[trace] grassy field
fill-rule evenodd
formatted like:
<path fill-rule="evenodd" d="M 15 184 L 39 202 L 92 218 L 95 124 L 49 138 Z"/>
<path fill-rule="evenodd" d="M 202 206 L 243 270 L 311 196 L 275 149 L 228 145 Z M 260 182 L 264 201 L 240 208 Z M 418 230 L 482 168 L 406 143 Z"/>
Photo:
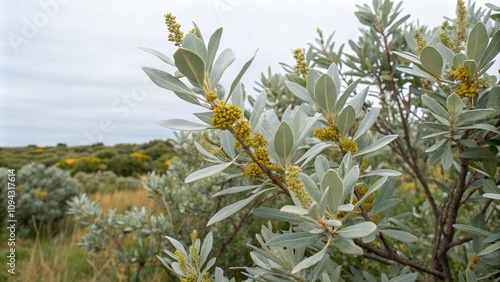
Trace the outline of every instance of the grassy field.
<path fill-rule="evenodd" d="M 85 233 L 84 227 L 70 217 L 68 217 L 56 227 L 36 226 L 37 232 L 32 236 L 25 238 L 18 238 L 16 244 L 16 275 L 8 275 L 4 270 L 0 275 L 0 281 L 51 281 L 126 281 L 124 268 L 117 267 L 112 254 L 114 250 L 108 250 L 91 255 L 80 248 L 77 243 Z M 157 206 L 154 201 L 148 198 L 146 190 L 141 189 L 134 191 L 118 191 L 111 193 L 98 193 L 91 196 L 92 199 L 98 201 L 103 210 L 114 209 L 121 211 L 128 210 L 135 206 L 140 207 L 144 206 L 149 209 L 153 209 Z M 165 281 L 165 271 L 159 264 L 155 267 L 145 270 L 142 276 L 144 281 Z M 3 258 L 8 252 L 6 244 L 2 244 L 0 250 Z M 48 235 L 50 229 L 58 229 L 59 231 L 52 235 Z M 2 232 L 2 241 L 6 243 L 6 233 Z"/>

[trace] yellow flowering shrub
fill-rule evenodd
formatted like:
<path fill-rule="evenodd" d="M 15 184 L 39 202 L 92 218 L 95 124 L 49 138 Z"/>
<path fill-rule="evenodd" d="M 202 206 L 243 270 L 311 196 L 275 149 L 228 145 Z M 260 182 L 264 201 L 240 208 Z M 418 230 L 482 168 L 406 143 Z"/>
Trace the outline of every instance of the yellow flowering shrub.
<path fill-rule="evenodd" d="M 225 101 L 221 101 L 213 110 L 213 117 L 211 120 L 211 124 L 218 129 L 225 130 L 232 128 L 235 122 L 242 117 L 242 113 L 240 108 L 233 104 L 229 105 L 225 105 Z"/>

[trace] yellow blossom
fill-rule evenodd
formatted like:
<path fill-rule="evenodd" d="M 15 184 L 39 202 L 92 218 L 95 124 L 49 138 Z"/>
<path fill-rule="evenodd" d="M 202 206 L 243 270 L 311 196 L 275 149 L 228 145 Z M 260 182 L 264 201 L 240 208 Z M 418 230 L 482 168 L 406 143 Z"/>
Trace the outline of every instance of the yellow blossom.
<path fill-rule="evenodd" d="M 242 173 L 243 176 L 246 176 L 250 178 L 261 178 L 263 173 L 259 166 L 255 163 L 251 163 L 247 165 Z"/>
<path fill-rule="evenodd" d="M 312 198 L 306 190 L 304 184 L 298 174 L 302 171 L 300 167 L 296 166 L 290 166 L 286 172 L 285 171 L 286 177 L 286 183 L 289 189 L 297 199 L 304 207 L 308 208 L 312 202 Z"/>
<path fill-rule="evenodd" d="M 246 141 L 248 145 L 249 146 L 255 148 L 265 146 L 269 143 L 268 142 L 263 136 L 260 132 L 259 132 L 255 134 L 250 138 Z"/>
<path fill-rule="evenodd" d="M 307 65 L 307 62 L 305 61 L 304 52 L 302 49 L 298 48 L 293 51 L 293 56 L 296 60 L 296 64 L 294 68 L 294 72 L 298 75 L 303 77 L 306 80 L 307 76 L 309 69 Z"/>
<path fill-rule="evenodd" d="M 357 143 L 354 141 L 347 138 L 344 138 L 339 144 L 339 145 L 341 149 L 344 153 L 351 152 L 355 153 L 356 152 L 358 151 Z"/>
<path fill-rule="evenodd" d="M 427 42 L 426 42 L 425 38 L 419 30 L 415 35 L 416 46 L 416 50 L 418 54 L 419 53 L 427 46 Z"/>
<path fill-rule="evenodd" d="M 482 89 L 478 84 L 479 80 L 474 77 L 471 77 L 466 68 L 461 64 L 453 73 L 455 79 L 461 82 L 455 90 L 456 94 L 461 98 L 467 97 L 468 98 L 474 98 Z"/>
<path fill-rule="evenodd" d="M 178 264 L 179 262 L 179 267 L 183 273 L 184 275 L 188 275 L 189 272 L 188 269 L 186 258 L 179 250 L 176 250 L 174 253 L 177 258 Z"/>
<path fill-rule="evenodd" d="M 208 102 L 212 102 L 217 101 L 215 100 L 219 97 L 218 96 L 216 93 L 210 92 L 210 93 L 206 95 L 206 98 Z"/>
<path fill-rule="evenodd" d="M 320 128 L 315 130 L 314 132 L 314 136 L 320 140 L 323 141 L 330 141 L 337 142 L 339 138 L 339 135 L 335 125 L 329 125 L 328 127 L 324 128 Z"/>
<path fill-rule="evenodd" d="M 48 192 L 47 191 L 43 191 L 40 189 L 36 189 L 34 192 L 34 199 L 38 201 L 43 201 L 46 197 L 48 194 Z"/>
<path fill-rule="evenodd" d="M 244 140 L 246 140 L 250 136 L 252 128 L 245 119 L 242 119 L 237 122 L 233 136 L 237 139 Z"/>
<path fill-rule="evenodd" d="M 279 166 L 271 163 L 270 160 L 269 153 L 267 149 L 263 147 L 260 147 L 256 149 L 254 153 L 254 157 L 257 163 L 261 164 L 267 167 L 268 169 L 273 170 L 279 170 L 280 168 Z"/>
<path fill-rule="evenodd" d="M 444 21 L 441 27 L 439 38 L 440 38 L 440 43 L 441 43 L 450 49 L 454 48 L 453 47 L 451 40 L 447 32 L 448 26 L 448 21 Z"/>
<path fill-rule="evenodd" d="M 223 100 L 213 109 L 213 117 L 211 121 L 212 125 L 219 129 L 224 130 L 230 129 L 236 121 L 242 117 L 242 113 L 240 108 L 233 104 L 227 106 Z"/>
<path fill-rule="evenodd" d="M 165 15 L 165 24 L 167 25 L 169 33 L 168 38 L 169 41 L 174 42 L 175 47 L 176 46 L 180 46 L 182 43 L 184 35 L 182 31 L 180 31 L 180 29 L 181 25 L 176 21 L 176 17 L 171 13 L 169 13 Z"/>

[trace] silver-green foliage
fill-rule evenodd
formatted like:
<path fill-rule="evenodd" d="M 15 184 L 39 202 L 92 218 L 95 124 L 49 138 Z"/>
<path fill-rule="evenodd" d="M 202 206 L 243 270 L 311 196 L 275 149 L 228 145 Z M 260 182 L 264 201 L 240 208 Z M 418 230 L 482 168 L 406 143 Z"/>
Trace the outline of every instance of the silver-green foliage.
<path fill-rule="evenodd" d="M 285 87 L 302 102 L 297 107 L 287 107 L 279 114 L 265 106 L 268 93 L 264 92 L 252 100 L 252 108 L 241 118 L 251 126 L 251 136 L 261 133 L 267 144 L 260 144 L 269 157 L 269 164 L 258 160 L 257 150 L 247 145 L 249 139 L 238 137 L 238 124 L 219 134 L 222 153 L 211 152 L 198 143 L 195 147 L 212 165 L 191 173 L 185 182 L 192 182 L 224 172 L 226 177 L 237 178 L 244 175 L 256 178 L 251 185 L 227 188 L 216 195 L 241 194 L 244 198 L 218 210 L 207 225 L 214 224 L 233 215 L 248 205 L 283 194 L 291 198 L 291 203 L 277 207 L 259 207 L 252 210 L 255 216 L 288 223 L 289 229 L 274 233 L 271 226 L 264 226 L 257 237 L 260 247 L 251 246 L 251 255 L 255 265 L 244 269 L 244 274 L 254 281 L 342 281 L 346 279 L 376 281 L 369 272 L 338 264 L 336 259 L 354 255 L 381 262 L 396 262 L 389 265 L 391 279 L 383 272 L 380 277 L 381 281 L 415 281 L 419 272 L 428 277 L 450 281 L 466 266 L 475 270 L 466 272 L 467 281 L 474 281 L 476 274 L 484 279 L 496 276 L 500 251 L 498 225 L 491 217 L 499 213 L 494 201 L 498 199 L 499 86 L 494 76 L 485 75 L 499 51 L 498 22 L 488 31 L 484 23 L 479 22 L 467 29 L 467 41 L 455 40 L 454 52 L 433 37 L 427 43 L 420 41 L 416 46 L 410 33 L 417 29 L 407 23 L 409 16 L 401 16 L 401 3 L 395 6 L 393 2 L 374 0 L 372 8 L 366 4 L 358 6 L 357 18 L 367 27 L 359 41 L 350 43 L 353 54 L 343 61 L 339 59 L 342 49 L 334 54 L 330 37 L 326 42 L 319 40 L 320 45 L 331 44 L 328 48 L 311 47 L 306 57 L 311 68 L 305 80 L 275 81 L 274 87 Z M 239 81 L 253 59 L 246 63 L 227 91 L 219 84 L 220 76 L 234 59 L 230 49 L 221 52 L 215 61 L 222 29 L 217 29 L 206 45 L 198 28 L 195 35 L 188 35 L 171 60 L 158 52 L 149 50 L 177 69 L 174 75 L 156 69 L 144 68 L 149 77 L 159 86 L 173 92 L 183 100 L 210 110 L 196 115 L 201 123 L 179 120 L 161 120 L 160 125 L 179 130 L 200 130 L 214 127 L 215 112 L 220 105 L 231 105 L 244 109 L 244 93 Z M 427 205 L 422 207 L 434 215 L 434 235 L 422 239 L 416 226 L 409 226 L 411 213 L 396 213 L 400 199 L 395 198 L 396 182 L 393 178 L 402 174 L 395 170 L 362 166 L 363 160 L 391 150 L 403 165 L 397 168 L 406 171 L 424 187 Z M 433 181 L 445 191 L 434 192 L 429 189 L 428 166 L 437 162 L 458 181 L 448 184 Z M 466 257 L 480 257 L 472 266 L 446 256 L 454 247 L 466 243 Z M 373 84 L 381 106 L 375 108 L 367 98 L 370 88 L 361 84 Z M 459 216 L 459 212 L 475 211 L 473 221 L 458 225 L 456 220 L 470 220 Z M 411 244 L 419 240 L 435 247 L 418 249 Z M 245 169 L 257 165 L 262 174 L 250 174 Z M 176 262 L 161 260 L 167 267 L 174 270 Z M 320 134 L 323 128 L 330 128 L 328 139 Z M 471 236 L 460 239 L 455 230 L 467 233 Z M 412 258 L 431 251 L 432 257 Z M 219 98 L 215 101 L 210 98 L 214 92 Z M 179 245 L 169 238 L 170 242 L 179 250 Z M 461 265 L 456 269 L 451 269 L 450 264 Z M 181 278 L 187 273 L 175 271 Z M 342 74 L 342 64 L 348 67 Z M 422 142 L 421 132 L 427 133 Z M 397 164 L 393 159 L 386 162 Z"/>

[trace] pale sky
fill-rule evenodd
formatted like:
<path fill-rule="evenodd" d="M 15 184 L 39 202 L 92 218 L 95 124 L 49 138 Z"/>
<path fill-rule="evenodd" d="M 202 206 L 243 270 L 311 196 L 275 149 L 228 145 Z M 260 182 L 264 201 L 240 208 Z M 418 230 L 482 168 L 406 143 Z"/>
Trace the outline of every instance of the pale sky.
<path fill-rule="evenodd" d="M 41 146 L 55 146 L 58 142 L 73 145 L 88 145 L 99 141 L 109 145 L 120 143 L 143 143 L 153 139 L 165 139 L 173 136 L 172 131 L 158 125 L 154 121 L 175 118 L 197 120 L 191 114 L 201 109 L 189 105 L 167 91 L 151 84 L 140 67 L 147 66 L 172 71 L 172 69 L 155 57 L 139 49 L 140 46 L 156 49 L 171 57 L 176 48 L 166 40 L 167 34 L 163 15 L 168 12 L 175 13 L 185 32 L 192 28 L 191 21 L 196 22 L 207 39 L 217 27 L 224 27 L 220 50 L 231 47 L 237 58 L 221 81 L 227 89 L 242 65 L 259 49 L 255 60 L 243 79 L 248 94 L 256 94 L 252 88 L 269 65 L 274 72 L 283 72 L 279 62 L 293 64 L 292 49 L 306 46 L 316 38 L 316 27 L 322 28 L 326 37 L 334 30 L 337 46 L 357 37 L 360 25 L 354 15 L 355 5 L 366 1 L 315 0 L 311 1 L 214 0 L 202 1 L 189 0 L 149 1 L 42 0 L 34 1 L 4 0 L 0 4 L 0 147 L 23 146 L 30 144 Z M 453 17 L 456 0 L 405 0 L 403 14 L 411 14 L 410 20 L 419 19 L 421 25 L 437 26 L 443 22 L 443 16 Z M 491 1 L 476 1 L 481 5 Z"/>

